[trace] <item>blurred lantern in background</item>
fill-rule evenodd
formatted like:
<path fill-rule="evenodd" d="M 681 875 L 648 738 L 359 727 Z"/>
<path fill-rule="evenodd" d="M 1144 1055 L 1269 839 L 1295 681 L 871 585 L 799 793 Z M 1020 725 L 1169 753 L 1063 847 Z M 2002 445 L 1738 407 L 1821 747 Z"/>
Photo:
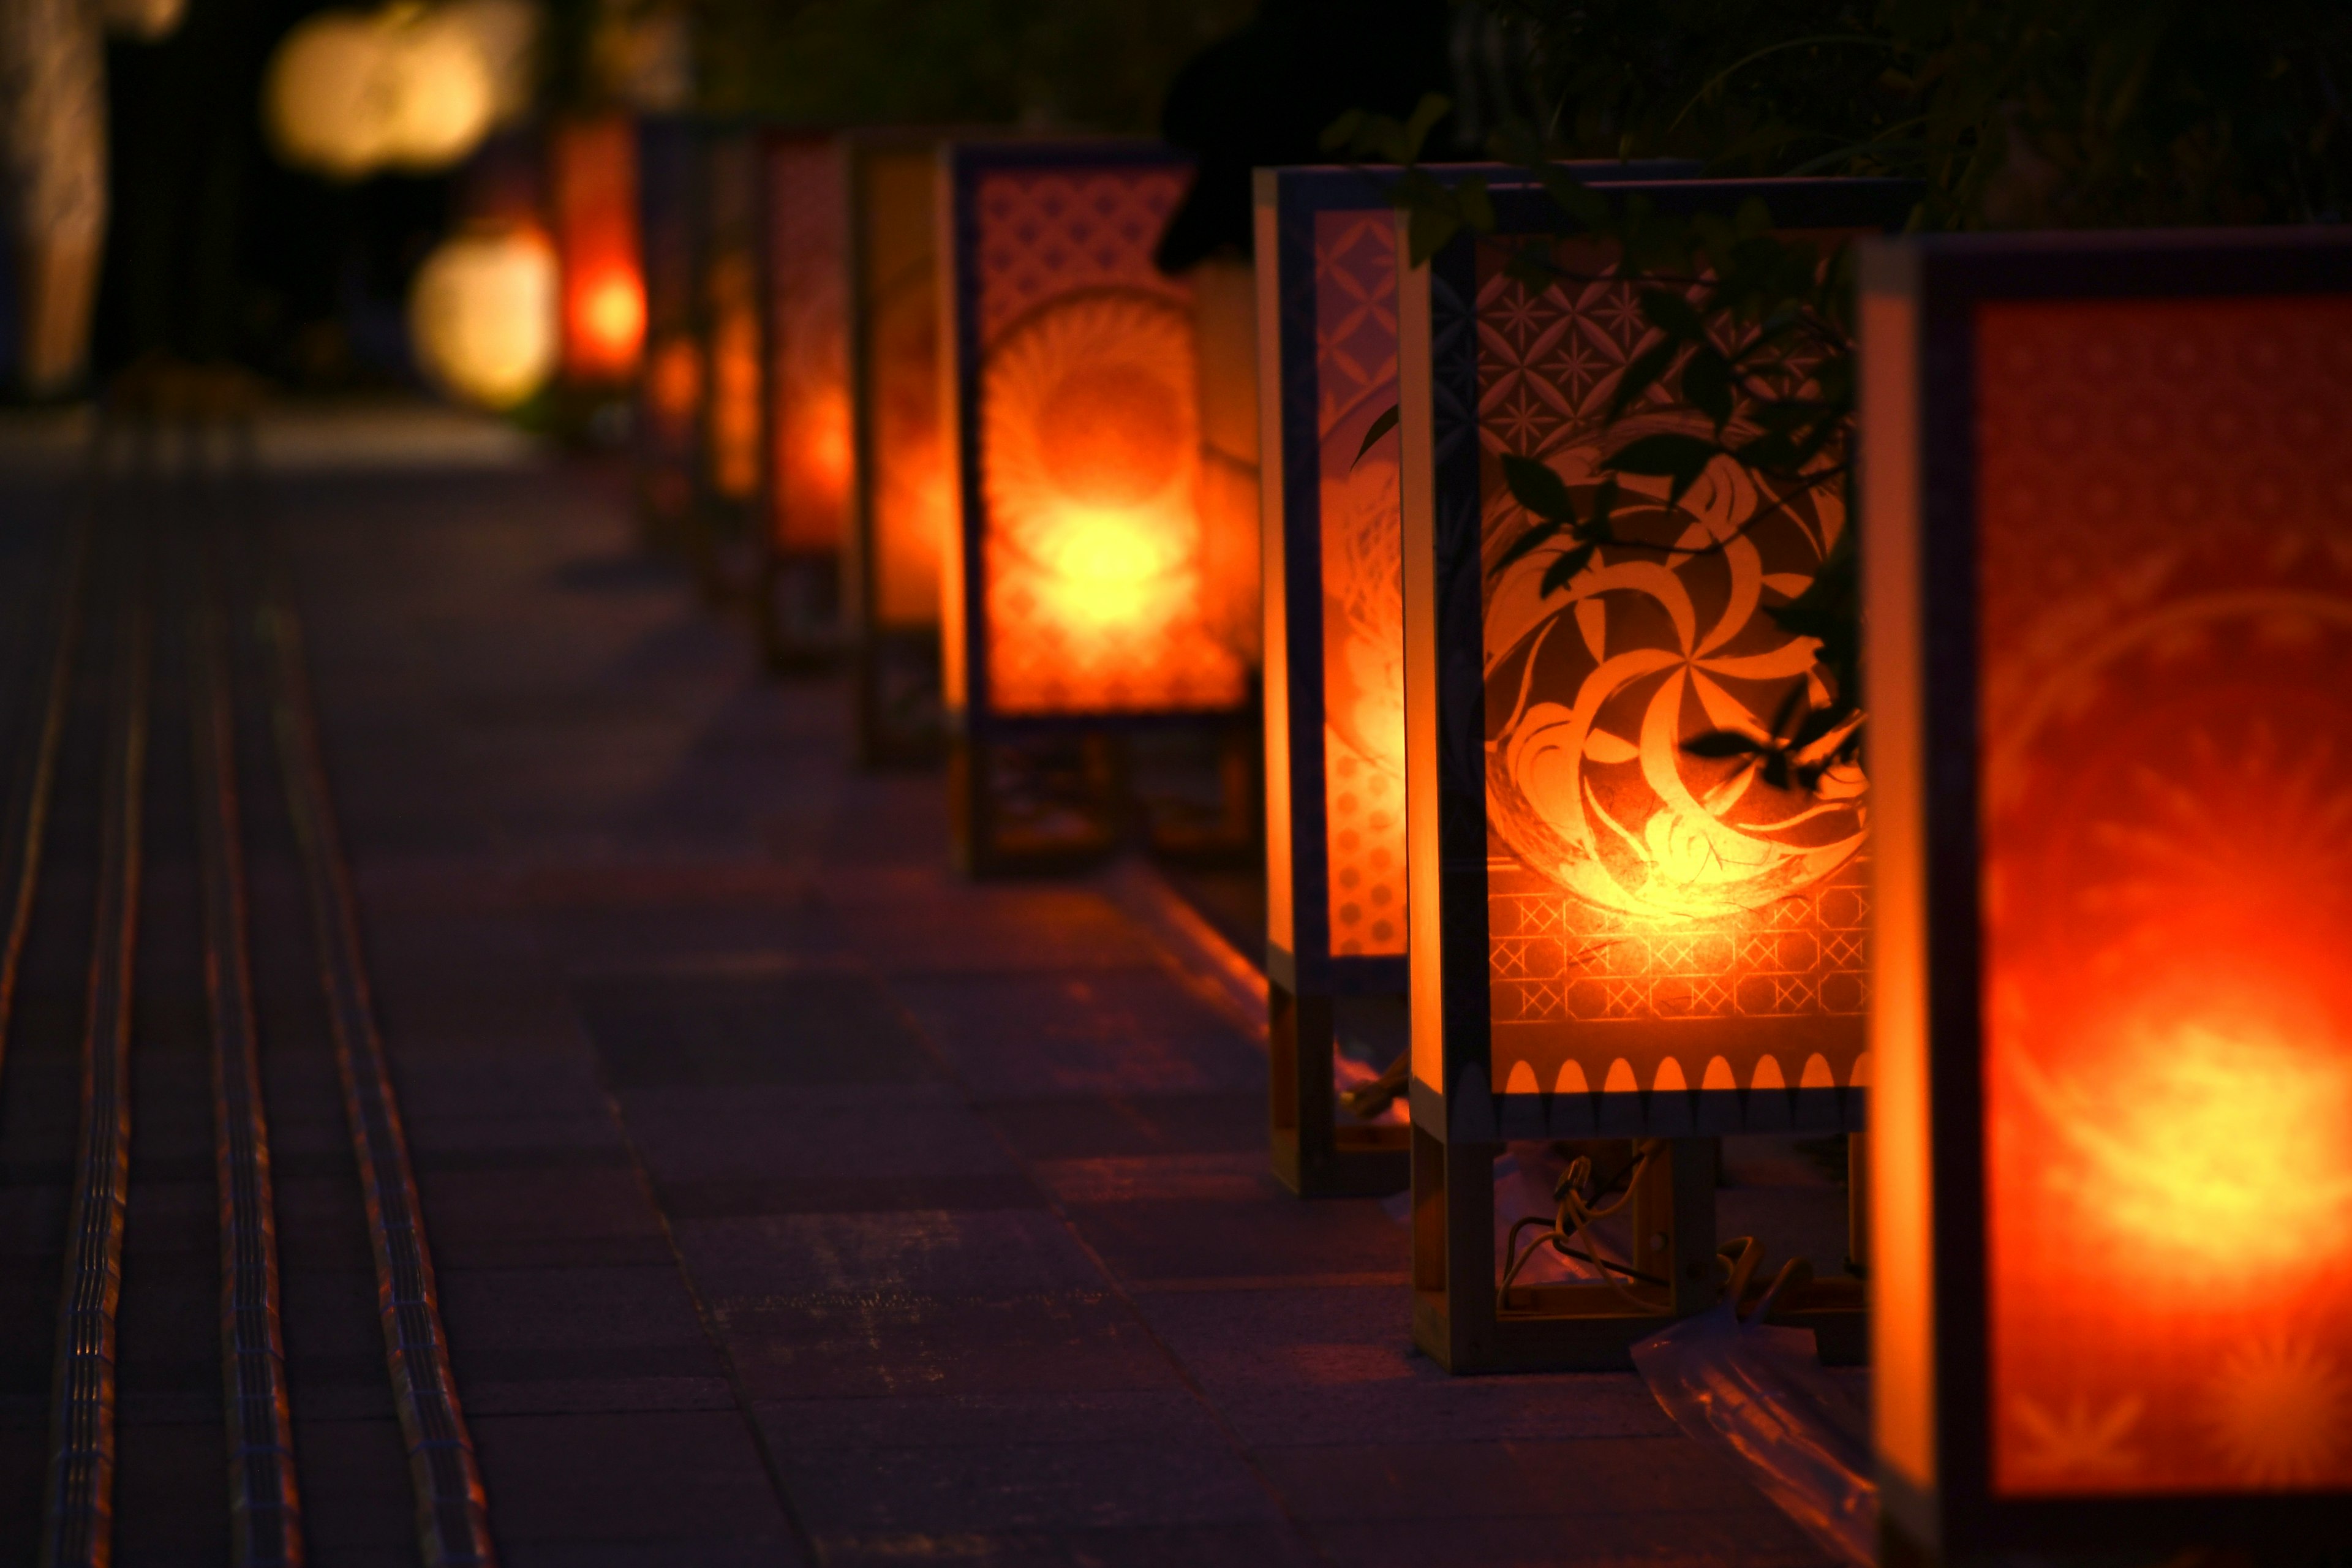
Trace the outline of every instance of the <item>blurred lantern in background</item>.
<path fill-rule="evenodd" d="M 1193 288 L 1156 270 L 1151 253 L 1190 177 L 1190 161 L 1163 148 L 1108 143 L 954 144 L 943 153 L 955 246 L 945 286 L 954 332 L 950 374 L 960 494 L 945 587 L 945 689 L 955 746 L 951 779 L 961 857 L 974 871 L 1108 848 L 1127 803 L 1100 790 L 1118 774 L 1116 759 L 1076 763 L 1080 789 L 1072 795 L 1041 784 L 1036 748 L 1056 736 L 1102 741 L 1139 723 L 1185 720 L 1229 726 L 1253 698 L 1256 573 L 1253 520 L 1206 505 L 1201 336 Z M 1248 383 L 1248 316 L 1222 365 Z M 1254 464 L 1255 437 L 1226 430 Z M 1246 431 L 1253 404 L 1245 395 L 1235 425 Z M 1254 822 L 1237 826 L 1242 843 L 1254 841 Z"/>
<path fill-rule="evenodd" d="M 278 153 L 289 163 L 339 179 L 357 179 L 384 169 L 420 174 L 447 167 L 467 155 L 496 125 L 527 111 L 531 95 L 537 13 L 520 0 L 460 0 L 446 5 L 396 5 L 371 13 L 334 9 L 313 14 L 287 35 L 271 59 L 264 86 L 265 118 Z"/>
<path fill-rule="evenodd" d="M 702 164 L 702 308 L 709 357 L 704 479 L 709 493 L 742 523 L 759 495 L 762 470 L 761 394 L 763 354 L 759 281 L 761 209 L 760 142 L 756 132 L 730 129 L 706 137 Z"/>
<path fill-rule="evenodd" d="M 562 278 L 563 374 L 573 384 L 590 387 L 625 383 L 635 371 L 643 350 L 646 321 L 645 289 L 638 257 L 635 132 L 625 117 L 559 121 L 550 137 L 552 214 Z"/>
<path fill-rule="evenodd" d="M 849 387 L 845 150 L 835 138 L 777 134 L 768 138 L 765 157 L 765 310 L 769 534 L 774 572 L 761 600 L 763 637 L 772 664 L 798 665 L 828 653 L 838 637 L 840 556 L 847 529 L 854 454 Z"/>
<path fill-rule="evenodd" d="M 1415 1342 L 1451 1371 L 1625 1364 L 1633 1343 L 1717 1298 L 1712 1133 L 1859 1129 L 1863 1112 L 1867 805 L 1858 768 L 1826 774 L 1817 794 L 1776 787 L 1746 760 L 1694 756 L 1685 742 L 1721 729 L 1758 734 L 1775 712 L 1816 700 L 1818 643 L 1786 630 L 1769 612 L 1809 585 L 1845 528 L 1842 493 L 1819 485 L 1770 495 L 1727 457 L 1677 495 L 1663 478 L 1608 473 L 1601 460 L 1645 435 L 1712 426 L 1655 385 L 1620 419 L 1610 413 L 1621 370 L 1664 340 L 1639 303 L 1643 289 L 1698 285 L 1629 267 L 1588 240 L 1555 239 L 1567 215 L 1540 190 L 1496 190 L 1498 234 L 1458 237 L 1402 281 L 1399 310 Z M 1613 1263 L 1545 1283 L 1510 1282 L 1496 1227 L 1496 1163 L 1507 1141 L 1616 1139 L 1633 1200 L 1630 1242 Z M 1899 225 L 1916 198 L 1897 181 L 1625 184 L 1656 212 L 1728 215 L 1760 195 L 1782 229 L 1852 231 Z M 1585 548 L 1565 531 L 1517 550 L 1535 521 L 1505 480 L 1507 454 L 1541 463 L 1587 516 L 1611 486 L 1614 540 Z M 1785 1318 L 1816 1329 L 1833 1355 L 1861 1352 L 1861 1281 L 1843 1278 L 1782 1293 Z M 1515 262 L 1528 244 L 1545 244 L 1559 279 L 1536 288 Z"/>
<path fill-rule="evenodd" d="M 673 117 L 642 118 L 635 124 L 636 218 L 645 314 L 644 358 L 635 425 L 635 468 L 641 517 L 650 538 L 658 544 L 685 543 L 691 527 L 706 380 L 704 352 L 699 331 L 697 276 L 699 248 L 695 211 L 698 134 L 691 122 Z"/>
<path fill-rule="evenodd" d="M 1874 1393 L 1890 1561 L 1957 1561 L 2060 1548 L 2301 1547 L 2343 1536 L 2352 1521 L 2352 243 L 2333 230 L 1966 237 L 1878 247 L 1864 256 L 1862 312 L 1867 646 L 1875 790 Z"/>
<path fill-rule="evenodd" d="M 853 407 L 852 523 L 845 562 L 844 588 L 860 758 L 868 764 L 923 762 L 936 758 L 940 746 L 940 561 L 951 526 L 951 483 L 941 428 L 937 133 L 870 130 L 845 137 L 848 214 L 851 403 Z"/>
<path fill-rule="evenodd" d="M 419 367 L 436 385 L 467 403 L 499 411 L 525 402 L 545 384 L 557 363 L 557 269 L 553 251 L 535 231 L 462 233 L 445 241 L 427 256 L 412 283 L 408 312 L 412 342 Z"/>

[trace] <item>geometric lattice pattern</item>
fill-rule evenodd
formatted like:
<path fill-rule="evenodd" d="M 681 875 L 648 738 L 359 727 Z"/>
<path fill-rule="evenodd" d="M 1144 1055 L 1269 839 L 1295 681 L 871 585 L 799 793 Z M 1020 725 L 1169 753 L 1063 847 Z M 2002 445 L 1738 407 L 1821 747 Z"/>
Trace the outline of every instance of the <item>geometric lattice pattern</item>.
<path fill-rule="evenodd" d="M 1327 845 L 1331 951 L 1342 955 L 1399 955 L 1405 952 L 1405 835 L 1403 808 L 1402 568 L 1395 437 L 1360 456 L 1364 431 L 1398 400 L 1395 215 L 1384 209 L 1318 213 L 1314 249 L 1320 510 Z"/>

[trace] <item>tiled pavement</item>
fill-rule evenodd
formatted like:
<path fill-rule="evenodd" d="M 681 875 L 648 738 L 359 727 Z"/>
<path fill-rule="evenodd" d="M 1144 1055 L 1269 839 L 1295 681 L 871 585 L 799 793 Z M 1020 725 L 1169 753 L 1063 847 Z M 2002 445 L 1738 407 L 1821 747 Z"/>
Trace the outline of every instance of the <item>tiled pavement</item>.
<path fill-rule="evenodd" d="M 636 561 L 618 484 L 581 468 L 289 477 L 277 487 L 309 625 L 330 753 L 464 1391 L 508 1563 L 593 1568 L 786 1563 L 1256 1564 L 1816 1563 L 1820 1554 L 1722 1458 L 1677 1434 L 1633 1375 L 1451 1380 L 1408 1349 L 1401 1229 L 1376 1204 L 1297 1204 L 1265 1172 L 1261 1046 L 1201 994 L 1099 883 L 969 886 L 948 873 L 939 782 L 853 772 L 840 689 L 759 679 L 739 631 L 709 620 L 668 572 Z M 307 1413 L 304 1459 L 315 1497 L 349 1476 L 388 1475 L 381 1530 L 314 1544 L 318 1563 L 399 1561 L 399 1477 L 334 1447 L 382 1442 L 381 1409 Z M 369 1346 L 295 1346 L 304 1366 Z M 299 1159 L 280 1201 L 299 1224 Z M 340 1283 L 366 1289 L 359 1257 Z"/>

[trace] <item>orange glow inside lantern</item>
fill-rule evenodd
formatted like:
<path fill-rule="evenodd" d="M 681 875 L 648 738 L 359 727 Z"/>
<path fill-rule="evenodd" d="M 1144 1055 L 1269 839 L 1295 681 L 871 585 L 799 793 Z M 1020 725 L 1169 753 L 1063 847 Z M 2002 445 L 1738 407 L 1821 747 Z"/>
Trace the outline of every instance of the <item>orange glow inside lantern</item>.
<path fill-rule="evenodd" d="M 675 443 L 689 439 L 703 397 L 703 355 L 692 338 L 682 335 L 667 338 L 655 346 L 647 371 L 647 405 L 658 435 L 666 442 Z"/>
<path fill-rule="evenodd" d="M 1191 293 L 1153 268 L 1149 249 L 1183 186 L 1183 172 L 1167 165 L 992 170 L 976 178 L 974 273 L 968 290 L 979 316 L 980 608 L 990 710 L 1008 716 L 1233 709 L 1246 698 L 1248 649 L 1239 646 L 1204 512 L 1198 342 Z M 949 647 L 950 700 L 967 690 L 961 647 Z M 1238 566 L 1255 585 L 1255 550 L 1246 550 Z"/>
<path fill-rule="evenodd" d="M 849 378 L 844 151 L 836 142 L 793 139 L 771 144 L 768 170 L 769 184 L 771 439 L 769 460 L 773 479 L 773 536 L 784 549 L 827 552 L 839 549 L 845 538 L 854 458 Z"/>
<path fill-rule="evenodd" d="M 1503 482 L 1498 454 L 1517 450 L 1547 462 L 1587 515 L 1603 481 L 1604 453 L 1655 432 L 1693 427 L 1659 391 L 1613 426 L 1605 418 L 1616 377 L 1593 373 L 1586 355 L 1623 364 L 1656 341 L 1624 280 L 1534 291 L 1507 275 L 1508 247 L 1479 247 L 1486 777 L 1492 1088 L 1507 1095 L 1717 1091 L 1831 1089 L 1864 1083 L 1866 778 L 1851 763 L 1832 768 L 1811 794 L 1770 786 L 1753 758 L 1702 759 L 1683 747 L 1710 731 L 1764 736 L 1784 704 L 1826 705 L 1814 640 L 1785 631 L 1769 612 L 1804 593 L 1846 527 L 1834 488 L 1768 494 L 1736 462 L 1721 458 L 1677 500 L 1664 479 L 1616 475 L 1615 531 L 1631 544 L 1603 547 L 1564 585 L 1547 593 L 1544 579 L 1574 542 L 1565 534 L 1509 562 L 1504 557 L 1533 521 Z M 1583 275 L 1606 272 L 1609 257 L 1582 246 L 1567 264 Z M 1815 743 L 1825 756 L 1843 729 Z"/>
<path fill-rule="evenodd" d="M 1363 438 L 1381 414 L 1396 405 L 1396 241 L 1393 216 L 1386 212 L 1326 212 L 1316 216 L 1318 342 L 1328 346 L 1318 356 L 1326 813 L 1331 949 L 1339 954 L 1401 955 L 1405 952 L 1405 873 L 1402 569 L 1397 442 L 1391 437 L 1364 451 Z"/>
<path fill-rule="evenodd" d="M 941 554 L 951 529 L 952 493 L 941 423 L 935 154 L 927 147 L 872 149 L 859 160 L 859 292 L 863 319 L 865 452 L 873 469 L 867 480 L 869 613 L 878 626 L 929 627 L 940 623 Z"/>
<path fill-rule="evenodd" d="M 1987 305 L 1979 313 L 1979 590 L 1985 1141 L 1994 1492 L 2008 1496 L 2199 1493 L 2352 1488 L 2352 519 L 2336 470 L 2352 423 L 2352 303 L 2254 300 Z"/>
<path fill-rule="evenodd" d="M 551 189 L 558 251 L 563 275 L 563 369 L 574 382 L 622 380 L 636 371 L 647 326 L 645 289 L 638 261 L 634 132 L 625 118 L 614 118 L 560 124 L 551 142 Z"/>
<path fill-rule="evenodd" d="M 753 497 L 759 489 L 761 424 L 761 348 L 753 259 L 747 252 L 735 249 L 714 262 L 711 279 L 710 363 L 711 379 L 709 416 L 707 423 L 710 482 L 716 493 L 730 500 L 741 500 Z"/>

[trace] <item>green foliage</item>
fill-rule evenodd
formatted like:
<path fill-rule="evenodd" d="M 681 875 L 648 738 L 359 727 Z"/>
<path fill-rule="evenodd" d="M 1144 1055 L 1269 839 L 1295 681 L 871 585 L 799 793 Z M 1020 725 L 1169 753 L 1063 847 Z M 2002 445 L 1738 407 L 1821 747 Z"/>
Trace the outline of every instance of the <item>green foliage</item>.
<path fill-rule="evenodd" d="M 1772 510 L 1812 490 L 1849 491 L 1855 389 L 1852 254 L 1772 233 L 1769 211 L 1752 200 L 1732 216 L 1667 217 L 1644 200 L 1582 186 L 1558 162 L 1571 157 L 1695 157 L 1723 176 L 1883 175 L 1918 181 L 1915 228 L 2336 221 L 2352 193 L 2352 153 L 2339 87 L 2352 89 L 2352 8 L 2336 0 L 2250 0 L 2224 6 L 2188 0 L 1510 0 L 1507 8 L 1533 24 L 1556 109 L 1549 125 L 1505 125 L 1491 151 L 1540 180 L 1559 211 L 1559 231 L 1602 242 L 1619 276 L 1642 280 L 1639 305 L 1659 339 L 1622 371 L 1607 417 L 1612 426 L 1663 388 L 1712 433 L 1651 432 L 1619 447 L 1601 463 L 1607 473 L 1665 478 L 1675 500 L 1726 455 L 1748 470 Z M 1848 529 L 1801 597 L 1769 612 L 1790 634 L 1816 639 L 1828 705 L 1812 710 L 1799 684 L 1763 740 L 1723 731 L 1687 746 L 1700 756 L 1754 755 L 1768 784 L 1811 789 L 1829 765 L 1858 756 L 1862 737 L 1858 570 Z M 1612 480 L 1585 517 L 1548 465 L 1516 454 L 1504 458 L 1506 482 L 1536 521 L 1503 554 L 1505 565 L 1564 534 L 1577 542 L 1546 571 L 1543 592 L 1563 589 L 1601 547 L 1648 548 L 1612 528 Z M 1410 166 L 1396 186 L 1416 266 L 1464 231 L 1491 235 L 1496 226 L 1485 181 L 1448 184 Z M 1334 148 L 1409 166 L 1446 105 L 1432 99 L 1405 124 L 1358 114 L 1332 127 Z M 1566 279 L 1553 238 L 1517 240 L 1509 271 L 1530 288 Z"/>
<path fill-rule="evenodd" d="M 888 122 L 1008 123 L 1144 132 L 1154 127 L 1167 83 L 1192 52 L 1248 17 L 1246 0 L 695 0 L 699 107 L 719 114 L 761 114 L 791 122 L 832 125 Z"/>

